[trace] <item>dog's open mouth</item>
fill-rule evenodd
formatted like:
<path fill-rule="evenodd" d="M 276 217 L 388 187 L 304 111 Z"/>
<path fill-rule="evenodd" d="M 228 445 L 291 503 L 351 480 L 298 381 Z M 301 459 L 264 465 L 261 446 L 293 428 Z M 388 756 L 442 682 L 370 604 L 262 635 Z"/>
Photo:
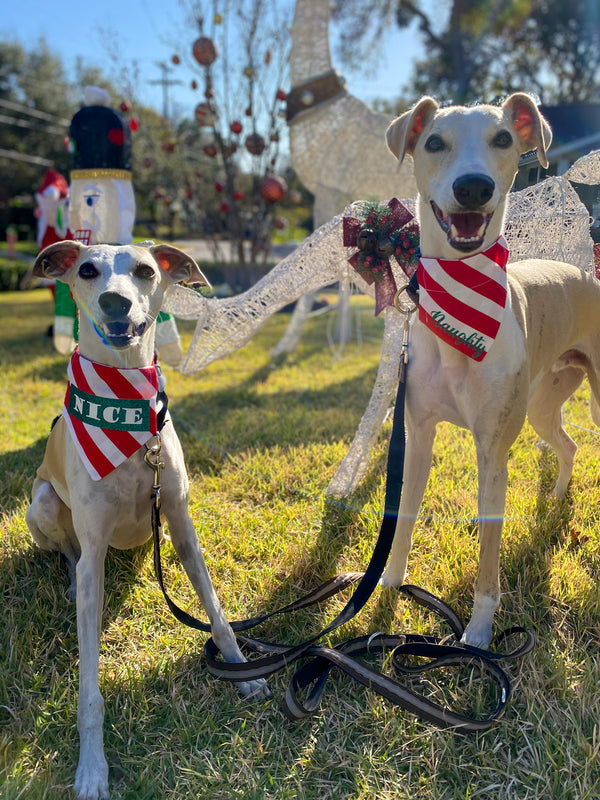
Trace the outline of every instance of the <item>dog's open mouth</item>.
<path fill-rule="evenodd" d="M 493 213 L 487 214 L 472 211 L 451 213 L 446 216 L 435 202 L 431 200 L 431 207 L 438 222 L 446 234 L 449 244 L 455 249 L 465 252 L 472 252 L 482 247 L 487 229 Z"/>
<path fill-rule="evenodd" d="M 133 326 L 129 321 L 111 321 L 103 324 L 102 329 L 98 331 L 103 338 L 111 345 L 117 348 L 127 347 L 134 340 L 142 335 L 146 327 L 146 321 L 137 326 Z"/>

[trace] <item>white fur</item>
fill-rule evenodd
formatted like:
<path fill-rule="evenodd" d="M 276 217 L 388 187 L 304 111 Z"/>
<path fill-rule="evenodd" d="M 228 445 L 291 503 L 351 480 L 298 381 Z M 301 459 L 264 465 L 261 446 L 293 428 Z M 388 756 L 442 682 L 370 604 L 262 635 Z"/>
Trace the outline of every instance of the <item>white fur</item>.
<path fill-rule="evenodd" d="M 36 477 L 32 502 L 25 517 L 33 537 L 42 548 L 63 551 L 76 578 L 76 594 L 80 681 L 78 711 L 80 750 L 74 790 L 80 800 L 108 798 L 108 768 L 103 749 L 103 701 L 98 685 L 99 645 L 103 599 L 104 564 L 108 545 L 124 550 L 140 545 L 150 537 L 151 490 L 155 473 L 144 463 L 144 447 L 100 481 L 91 480 L 69 435 L 64 436 L 64 466 L 70 502 L 68 506 L 60 500 L 51 483 Z M 130 368 L 150 366 L 153 358 L 155 322 L 166 286 L 178 280 L 206 283 L 192 258 L 175 248 L 164 244 L 150 247 L 98 245 L 87 247 L 75 242 L 60 242 L 40 252 L 33 273 L 67 281 L 80 311 L 80 352 L 84 357 L 105 365 Z M 172 542 L 209 617 L 213 636 L 227 661 L 240 662 L 244 660 L 212 586 L 188 508 L 188 480 L 181 446 L 172 424 L 168 419 L 161 433 L 162 446 L 161 459 L 166 464 L 161 476 L 162 509 L 168 523 Z M 100 304 L 108 291 L 132 304 L 119 321 L 129 323 L 128 341 L 118 340 L 119 347 L 110 347 L 110 322 Z M 243 694 L 269 694 L 263 680 L 240 684 Z M 80 273 L 81 264 L 91 265 L 98 275 L 84 279 Z"/>
<path fill-rule="evenodd" d="M 587 373 L 592 391 L 592 414 L 598 424 L 598 360 L 600 353 L 600 283 L 567 263 L 530 259 L 508 266 L 509 298 L 498 337 L 483 361 L 478 363 L 445 344 L 415 318 L 412 324 L 406 400 L 407 445 L 401 506 L 390 560 L 382 580 L 385 585 L 399 585 L 404 581 L 413 530 L 429 474 L 437 422 L 444 420 L 472 431 L 478 459 L 480 558 L 472 617 L 463 638 L 466 643 L 487 647 L 491 640 L 493 616 L 500 602 L 499 553 L 505 503 L 508 452 L 527 417 L 538 434 L 555 450 L 559 461 L 559 473 L 554 493 L 563 497 L 571 475 L 576 445 L 562 428 L 562 406 Z M 422 254 L 443 259 L 469 255 L 438 222 L 432 201 L 445 216 L 466 211 L 453 190 L 456 180 L 475 174 L 493 180 L 493 193 L 475 209 L 490 218 L 480 250 L 490 245 L 501 234 L 506 198 L 523 152 L 537 149 L 541 163 L 546 164 L 546 151 L 552 137 L 548 126 L 530 97 L 515 93 L 500 107 L 487 106 L 439 108 L 434 100 L 425 96 L 414 108 L 394 121 L 388 130 L 388 145 L 401 162 L 407 152 L 413 156 L 418 189 Z"/>

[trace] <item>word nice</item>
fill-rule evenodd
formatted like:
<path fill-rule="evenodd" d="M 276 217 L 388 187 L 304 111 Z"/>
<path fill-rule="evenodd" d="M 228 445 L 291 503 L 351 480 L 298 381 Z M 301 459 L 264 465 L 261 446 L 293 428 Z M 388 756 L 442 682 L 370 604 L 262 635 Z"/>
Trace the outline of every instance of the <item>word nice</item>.
<path fill-rule="evenodd" d="M 100 397 L 86 393 L 71 384 L 68 406 L 68 413 L 87 424 L 108 429 L 125 430 L 145 430 L 149 428 L 150 401 L 142 399 L 133 399 L 125 400 L 121 399 Z"/>

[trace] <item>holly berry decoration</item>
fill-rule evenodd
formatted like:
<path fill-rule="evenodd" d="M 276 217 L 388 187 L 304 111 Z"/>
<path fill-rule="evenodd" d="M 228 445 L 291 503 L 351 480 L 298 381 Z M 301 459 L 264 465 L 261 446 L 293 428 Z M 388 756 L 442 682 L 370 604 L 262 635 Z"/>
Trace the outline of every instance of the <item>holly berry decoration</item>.
<path fill-rule="evenodd" d="M 265 178 L 260 185 L 259 190 L 261 196 L 267 203 L 276 203 L 281 201 L 287 192 L 287 186 L 284 180 L 281 178 L 271 176 Z"/>
<path fill-rule="evenodd" d="M 193 43 L 192 53 L 197 62 L 202 66 L 206 67 L 211 65 L 216 60 L 218 53 L 215 43 L 209 37 L 200 37 Z"/>

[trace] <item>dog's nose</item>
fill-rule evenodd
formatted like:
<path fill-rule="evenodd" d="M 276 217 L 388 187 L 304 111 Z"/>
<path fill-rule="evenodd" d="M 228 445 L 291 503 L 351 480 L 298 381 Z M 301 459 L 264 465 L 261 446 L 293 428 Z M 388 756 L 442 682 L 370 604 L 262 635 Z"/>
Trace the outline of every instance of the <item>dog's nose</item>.
<path fill-rule="evenodd" d="M 105 292 L 100 295 L 98 301 L 101 309 L 107 317 L 117 319 L 126 316 L 132 305 L 132 301 L 116 292 Z"/>
<path fill-rule="evenodd" d="M 455 198 L 461 205 L 470 210 L 474 210 L 484 205 L 492 198 L 495 187 L 495 183 L 489 176 L 481 174 L 465 174 L 455 180 L 452 187 Z"/>

